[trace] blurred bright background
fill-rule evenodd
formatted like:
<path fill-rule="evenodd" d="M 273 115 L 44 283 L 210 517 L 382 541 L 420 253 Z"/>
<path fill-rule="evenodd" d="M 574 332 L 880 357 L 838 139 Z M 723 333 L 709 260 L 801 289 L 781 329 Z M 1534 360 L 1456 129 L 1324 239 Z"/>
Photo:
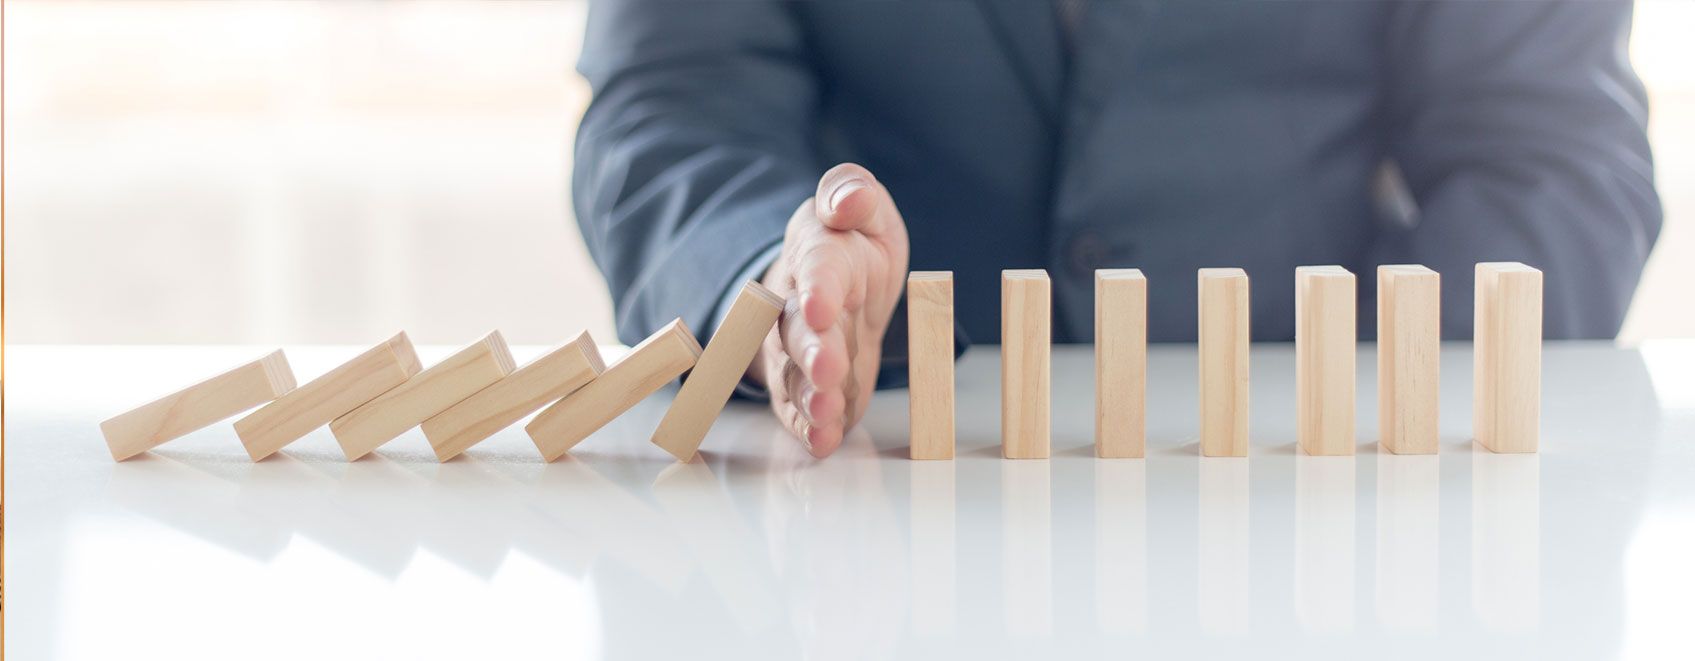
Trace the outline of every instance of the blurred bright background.
<path fill-rule="evenodd" d="M 570 218 L 568 148 L 589 90 L 574 72 L 586 2 L 97 2 L 13 0 L 5 4 L 5 213 L 6 341 L 13 343 L 370 343 L 405 328 L 419 344 L 461 344 L 494 327 L 515 343 L 551 345 L 587 327 L 603 342 L 613 341 L 610 300 Z M 1653 97 L 1653 142 L 1668 219 L 1621 339 L 1695 336 L 1689 286 L 1695 282 L 1695 187 L 1695 138 L 1695 0 L 1642 0 L 1631 51 Z"/>

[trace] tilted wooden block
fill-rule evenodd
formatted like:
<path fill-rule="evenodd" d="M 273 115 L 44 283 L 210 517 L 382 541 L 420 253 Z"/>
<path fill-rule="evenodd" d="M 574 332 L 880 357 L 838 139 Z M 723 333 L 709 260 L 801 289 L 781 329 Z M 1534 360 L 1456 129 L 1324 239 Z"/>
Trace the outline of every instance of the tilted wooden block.
<path fill-rule="evenodd" d="M 1051 354 L 1051 283 L 1046 270 L 1006 270 L 1002 272 L 1002 425 L 1003 457 L 1011 459 L 1048 458 L 1050 450 Z"/>
<path fill-rule="evenodd" d="M 918 271 L 909 273 L 907 288 L 909 394 L 909 457 L 915 460 L 951 460 L 955 453 L 955 423 L 953 275 L 951 271 Z"/>
<path fill-rule="evenodd" d="M 423 422 L 421 428 L 440 461 L 447 461 L 540 408 L 570 394 L 605 371 L 605 365 L 592 337 L 584 331 L 574 340 L 535 359 L 498 381 Z"/>
<path fill-rule="evenodd" d="M 1198 320 L 1200 449 L 1203 456 L 1247 456 L 1249 443 L 1249 384 L 1250 294 L 1248 277 L 1241 268 L 1203 268 L 1198 271 Z"/>
<path fill-rule="evenodd" d="M 525 428 L 546 461 L 552 461 L 563 455 L 589 435 L 694 366 L 703 350 L 681 319 L 677 319 L 644 340 L 602 374 L 574 393 L 542 410 Z"/>
<path fill-rule="evenodd" d="M 471 345 L 379 396 L 332 421 L 329 426 L 349 461 L 356 460 L 399 435 L 510 374 L 515 366 L 506 343 L 497 330 Z"/>
<path fill-rule="evenodd" d="M 402 332 L 319 377 L 293 390 L 235 422 L 235 430 L 253 461 L 261 460 L 308 433 L 404 382 L 421 369 L 408 335 Z"/>
<path fill-rule="evenodd" d="M 770 332 L 782 311 L 786 300 L 757 282 L 747 281 L 721 324 L 713 335 L 652 436 L 651 442 L 668 451 L 680 461 L 687 462 L 694 456 L 707 433 L 756 355 L 761 344 Z"/>
<path fill-rule="evenodd" d="M 1103 458 L 1139 458 L 1145 455 L 1146 362 L 1147 342 L 1147 282 L 1139 269 L 1102 269 L 1095 272 L 1095 454 Z"/>
<path fill-rule="evenodd" d="M 101 429 L 115 461 L 122 461 L 169 441 L 275 399 L 296 387 L 295 378 L 282 351 L 277 350 L 252 361 L 116 416 L 101 423 Z"/>
<path fill-rule="evenodd" d="M 1477 442 L 1493 452 L 1506 453 L 1525 453 L 1538 451 L 1543 300 L 1543 279 L 1541 271 L 1518 262 L 1498 262 L 1476 264 L 1474 334 L 1474 435 Z"/>
<path fill-rule="evenodd" d="M 1357 324 L 1355 275 L 1340 266 L 1301 266 L 1296 269 L 1296 325 L 1297 437 L 1299 446 L 1309 455 L 1351 455 L 1355 453 L 1355 381 Z"/>
<path fill-rule="evenodd" d="M 1379 442 L 1382 449 L 1395 454 L 1433 454 L 1438 452 L 1440 320 L 1440 274 L 1421 265 L 1385 265 L 1378 267 L 1377 351 L 1378 359 Z"/>

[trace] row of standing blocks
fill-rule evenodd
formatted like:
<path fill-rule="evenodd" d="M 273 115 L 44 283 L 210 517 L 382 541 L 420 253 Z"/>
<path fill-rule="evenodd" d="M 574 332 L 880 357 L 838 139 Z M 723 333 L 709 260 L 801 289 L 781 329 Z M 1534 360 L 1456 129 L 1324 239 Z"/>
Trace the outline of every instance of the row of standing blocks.
<path fill-rule="evenodd" d="M 1534 452 L 1538 449 L 1542 312 L 1542 273 L 1517 262 L 1488 262 L 1475 265 L 1473 437 L 1490 452 Z M 1435 454 L 1438 443 L 1440 320 L 1440 274 L 1421 265 L 1384 265 L 1377 270 L 1379 444 L 1396 454 Z M 1296 385 L 1298 445 L 1310 455 L 1352 455 L 1355 449 L 1356 278 L 1340 266 L 1309 266 L 1296 269 Z M 1147 281 L 1138 269 L 1106 269 L 1095 271 L 1095 449 L 1100 458 L 1145 456 Z M 1198 270 L 1199 444 L 1203 456 L 1247 456 L 1249 435 L 1249 278 L 1241 268 L 1207 268 Z M 1010 270 L 1002 272 L 1002 456 L 1011 459 L 1049 457 L 1050 409 L 1051 289 L 1047 273 L 1039 270 Z M 910 273 L 908 287 L 911 458 L 950 459 L 954 456 L 953 300 L 951 271 Z"/>

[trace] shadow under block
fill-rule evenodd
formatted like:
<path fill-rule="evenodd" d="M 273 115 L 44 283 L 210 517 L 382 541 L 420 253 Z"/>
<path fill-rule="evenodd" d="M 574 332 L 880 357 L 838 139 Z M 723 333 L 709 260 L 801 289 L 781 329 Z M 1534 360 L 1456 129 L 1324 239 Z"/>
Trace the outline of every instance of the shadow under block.
<path fill-rule="evenodd" d="M 402 332 L 234 422 L 235 430 L 253 461 L 261 460 L 308 433 L 401 384 L 420 370 L 420 364 L 409 338 Z"/>
<path fill-rule="evenodd" d="M 1147 282 L 1139 269 L 1103 269 L 1095 271 L 1095 447 L 1097 458 L 1140 458 L 1145 456 L 1145 436 L 1147 336 Z"/>
<path fill-rule="evenodd" d="M 350 461 L 356 460 L 410 429 L 506 376 L 514 370 L 514 363 L 506 343 L 497 330 L 390 390 L 332 421 L 330 429 Z"/>
<path fill-rule="evenodd" d="M 1474 436 L 1476 441 L 1491 451 L 1501 453 L 1528 453 L 1538 451 L 1543 295 L 1542 271 L 1516 262 L 1478 263 L 1476 267 L 1474 322 Z"/>
<path fill-rule="evenodd" d="M 786 300 L 751 279 L 745 283 L 720 326 L 716 330 L 651 437 L 651 442 L 669 452 L 680 461 L 687 462 L 694 456 L 713 423 L 727 402 L 782 312 Z"/>
<path fill-rule="evenodd" d="M 1379 443 L 1383 450 L 1396 454 L 1434 454 L 1438 452 L 1440 324 L 1440 274 L 1421 265 L 1383 265 L 1377 269 L 1378 310 L 1377 320 Z"/>
<path fill-rule="evenodd" d="M 1299 447 L 1309 455 L 1353 455 L 1355 451 L 1356 332 L 1357 328 L 1356 277 L 1341 266 L 1301 266 L 1296 269 L 1296 326 L 1297 436 Z"/>
<path fill-rule="evenodd" d="M 545 460 L 551 462 L 563 455 L 589 435 L 694 366 L 703 351 L 682 319 L 677 319 L 644 340 L 600 375 L 575 392 L 542 410 L 525 428 Z"/>
<path fill-rule="evenodd" d="M 1200 450 L 1203 456 L 1245 457 L 1248 453 L 1249 437 L 1249 390 L 1250 290 L 1248 277 L 1241 268 L 1204 268 L 1198 270 L 1198 321 Z"/>
<path fill-rule="evenodd" d="M 1048 458 L 1050 453 L 1051 349 L 1051 283 L 1046 270 L 1004 270 L 1002 274 L 1002 397 L 1001 408 L 1003 457 L 1010 459 Z"/>
<path fill-rule="evenodd" d="M 277 350 L 225 372 L 108 419 L 100 427 L 115 461 L 122 461 L 164 443 L 273 400 L 293 389 L 297 383 L 282 351 Z"/>
<path fill-rule="evenodd" d="M 922 271 L 909 273 L 907 286 L 910 458 L 914 460 L 952 460 L 955 455 L 955 393 L 954 374 L 955 340 L 954 332 L 953 275 L 951 271 Z"/>
<path fill-rule="evenodd" d="M 503 378 L 423 422 L 421 428 L 439 460 L 445 462 L 544 406 L 570 394 L 605 371 L 605 364 L 591 336 L 585 331 L 574 340 L 535 359 Z"/>

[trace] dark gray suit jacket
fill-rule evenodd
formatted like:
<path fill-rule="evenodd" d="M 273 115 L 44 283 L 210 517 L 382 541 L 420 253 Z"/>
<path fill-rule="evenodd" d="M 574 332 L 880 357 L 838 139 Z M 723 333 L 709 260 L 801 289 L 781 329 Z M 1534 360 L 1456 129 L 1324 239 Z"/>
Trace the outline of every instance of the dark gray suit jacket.
<path fill-rule="evenodd" d="M 1361 338 L 1374 336 L 1375 265 L 1420 262 L 1443 273 L 1443 336 L 1470 337 L 1474 262 L 1517 259 L 1545 270 L 1547 337 L 1611 337 L 1617 332 L 1662 219 L 1645 132 L 1646 96 L 1625 55 L 1632 7 L 1628 2 L 1314 2 L 1233 0 L 1094 0 L 1069 48 L 1047 0 L 838 2 L 595 0 L 579 66 L 596 92 L 577 137 L 574 194 L 578 223 L 614 297 L 621 340 L 632 343 L 679 315 L 704 337 L 721 297 L 757 256 L 780 241 L 786 221 L 829 166 L 847 160 L 865 165 L 887 185 L 910 227 L 913 269 L 955 271 L 957 321 L 974 341 L 998 341 L 1000 270 L 1045 267 L 1054 279 L 1055 341 L 1091 340 L 1093 269 L 1137 266 L 1148 276 L 1150 340 L 1192 340 L 1196 333 L 1196 267 L 1241 266 L 1253 277 L 1252 320 L 1255 340 L 1288 339 L 1294 332 L 1294 267 L 1338 263 L 1359 274 Z M 1408 205 L 1386 205 L 1397 181 Z"/>

